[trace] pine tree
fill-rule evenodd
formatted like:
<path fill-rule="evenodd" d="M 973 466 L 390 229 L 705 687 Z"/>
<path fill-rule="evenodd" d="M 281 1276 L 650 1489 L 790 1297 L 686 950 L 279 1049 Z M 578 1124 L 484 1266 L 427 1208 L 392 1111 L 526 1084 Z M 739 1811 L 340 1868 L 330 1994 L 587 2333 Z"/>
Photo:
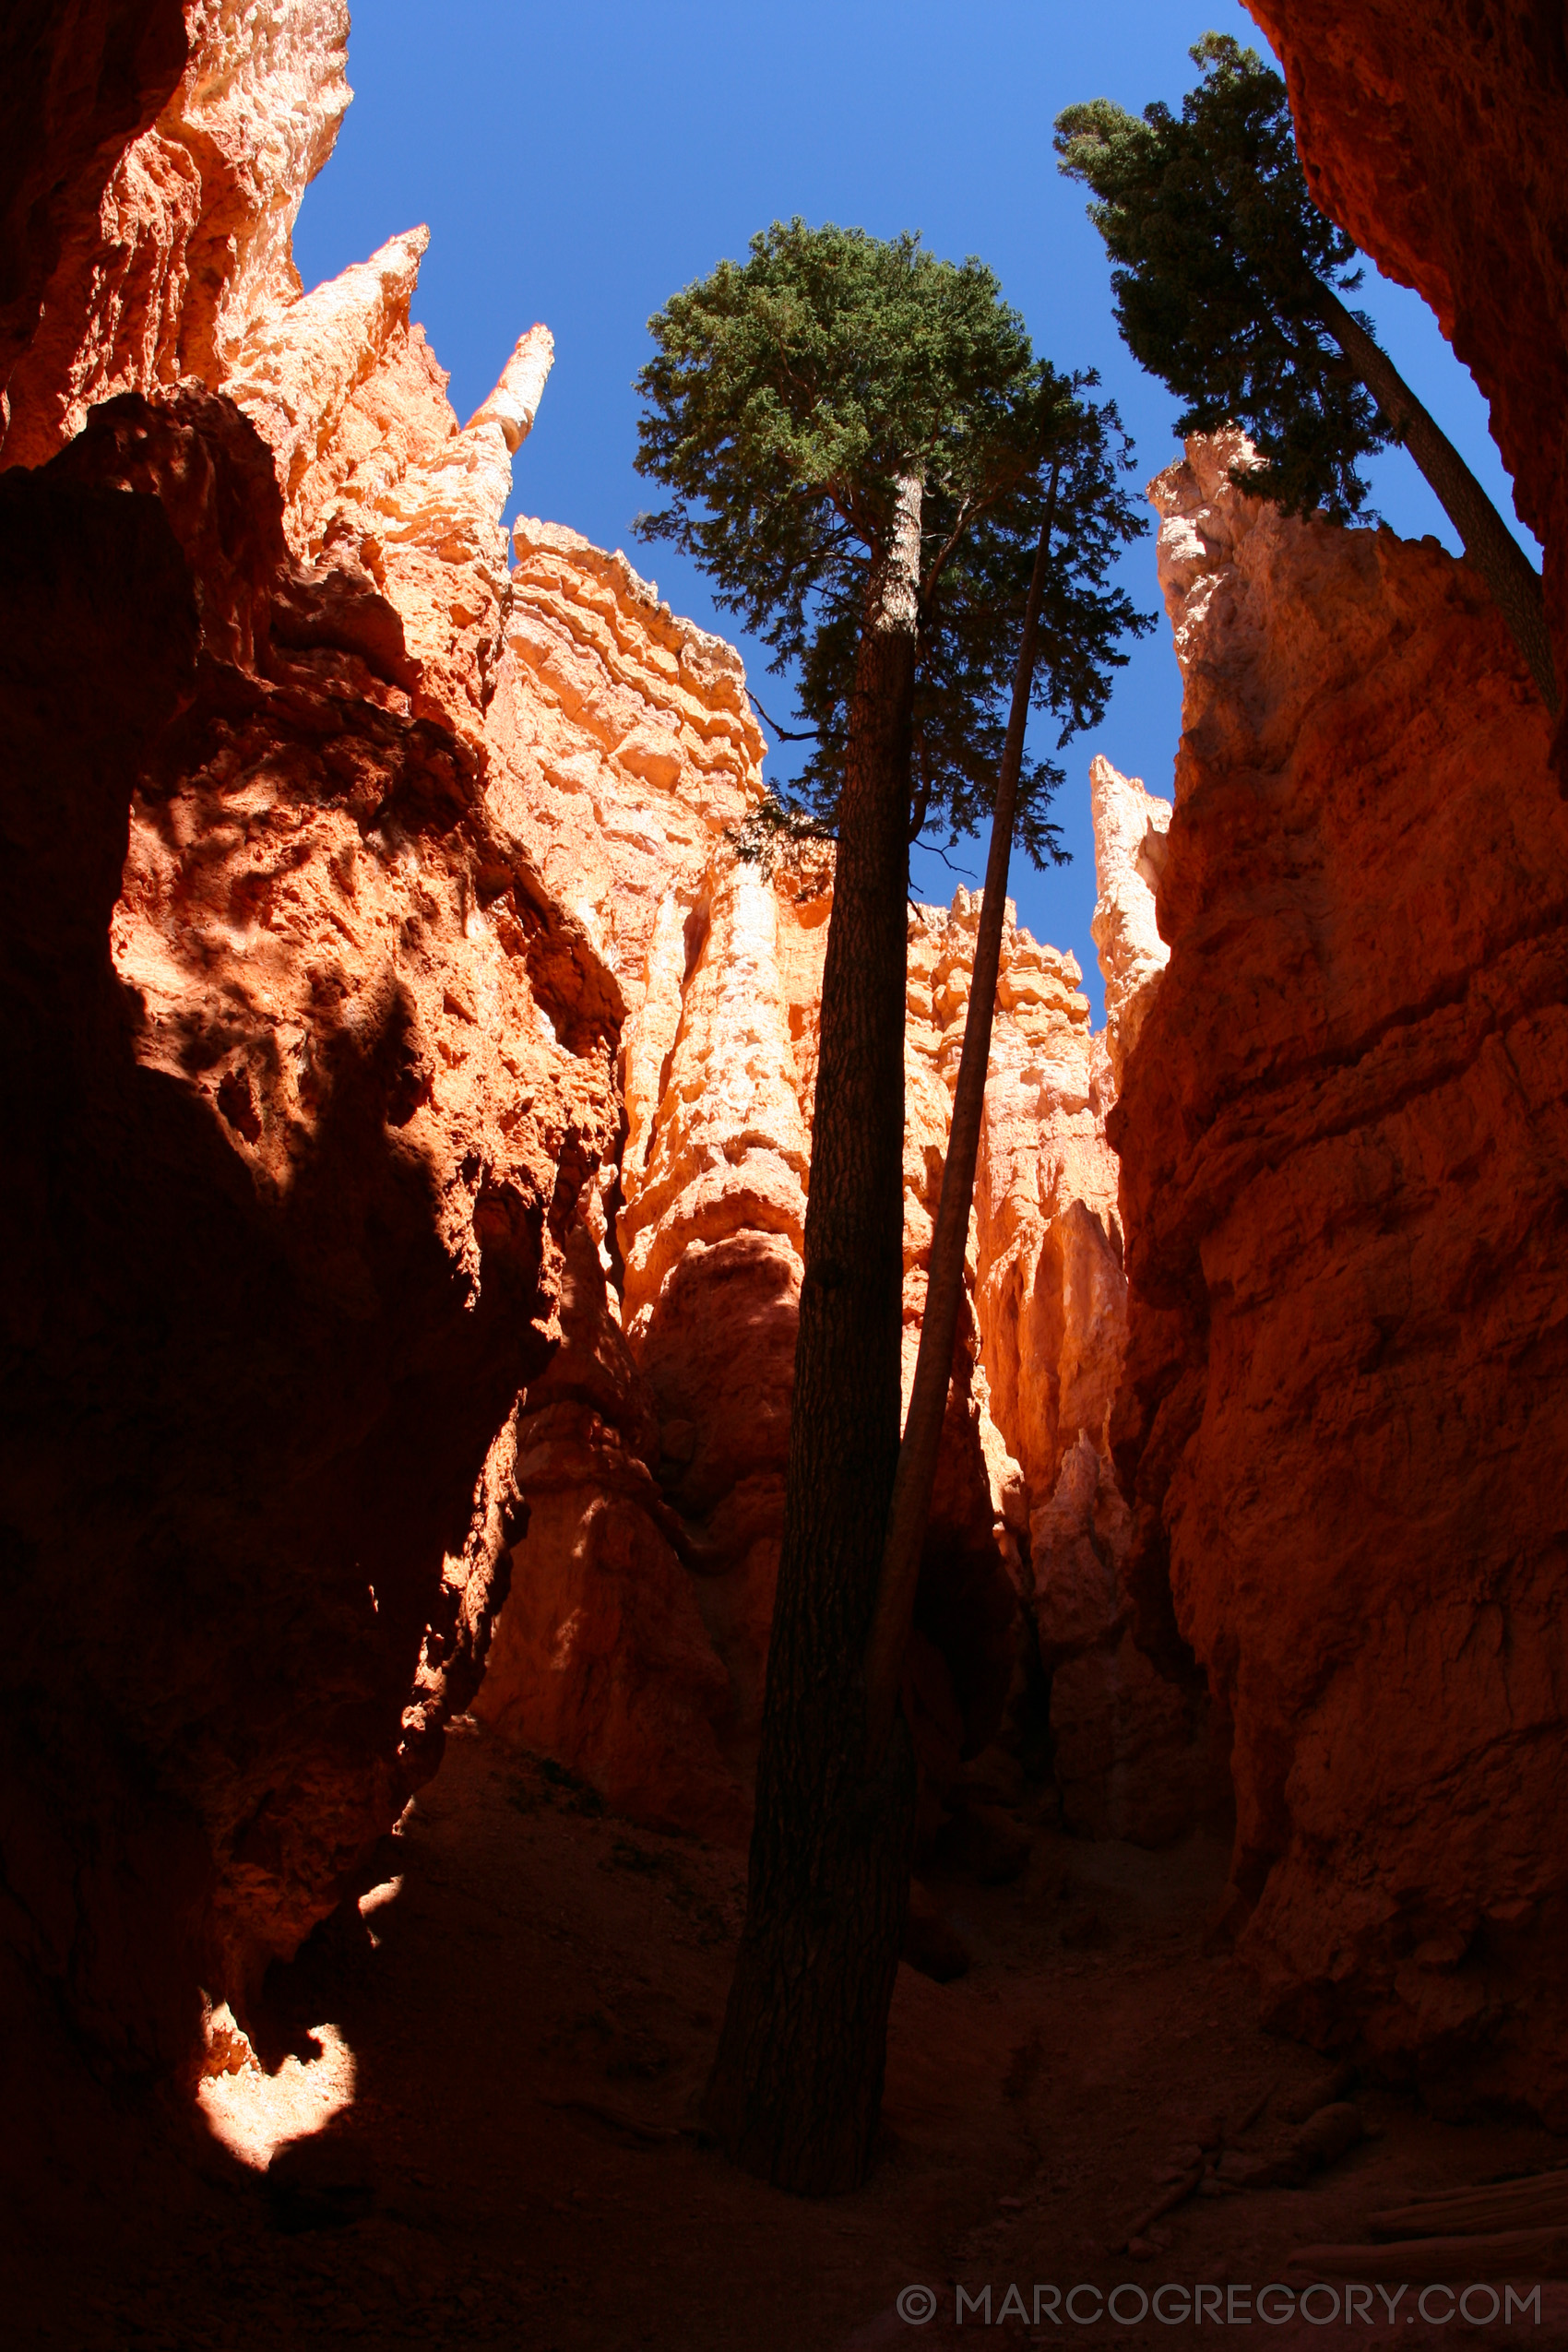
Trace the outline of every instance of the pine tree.
<path fill-rule="evenodd" d="M 1348 522 L 1366 505 L 1365 459 L 1393 441 L 1404 444 L 1441 500 L 1552 711 L 1558 695 L 1539 576 L 1476 479 L 1376 341 L 1369 318 L 1346 303 L 1362 282 L 1355 244 L 1313 206 L 1297 154 L 1284 81 L 1230 36 L 1208 33 L 1190 52 L 1204 76 L 1177 115 L 1160 101 L 1146 107 L 1141 120 L 1105 98 L 1067 108 L 1057 117 L 1055 145 L 1063 172 L 1087 184 L 1097 199 L 1089 212 L 1111 255 L 1117 318 L 1129 350 L 1186 404 L 1176 429 L 1184 434 L 1234 422 L 1245 428 L 1265 461 L 1238 482 L 1296 514 L 1318 509 Z"/>
<path fill-rule="evenodd" d="M 733 2160 L 786 2188 L 823 2194 L 862 2179 L 880 2103 L 888 2012 L 907 1909 L 914 1798 L 913 1757 L 901 1716 L 879 1741 L 867 1734 L 867 1660 L 899 1443 L 904 1010 L 909 840 L 927 829 L 961 838 L 993 801 L 1006 703 L 1037 547 L 1050 519 L 1034 705 L 1056 717 L 1063 738 L 1101 714 L 1123 636 L 1146 625 L 1108 576 L 1120 548 L 1143 530 L 1122 485 L 1129 459 L 1113 410 L 1034 356 L 1022 323 L 981 264 L 938 261 L 910 234 L 890 241 L 796 220 L 754 238 L 749 256 L 680 291 L 649 324 L 657 352 L 642 372 L 639 469 L 674 493 L 640 530 L 677 541 L 711 572 L 719 598 L 790 669 L 814 744 L 796 803 L 837 837 L 835 891 L 825 968 L 801 1312 L 778 1585 L 770 1645 L 745 1927 L 706 2111 Z M 1061 855 L 1047 809 L 1062 771 L 1039 758 L 1021 764 L 1019 831 L 1037 863 Z"/>

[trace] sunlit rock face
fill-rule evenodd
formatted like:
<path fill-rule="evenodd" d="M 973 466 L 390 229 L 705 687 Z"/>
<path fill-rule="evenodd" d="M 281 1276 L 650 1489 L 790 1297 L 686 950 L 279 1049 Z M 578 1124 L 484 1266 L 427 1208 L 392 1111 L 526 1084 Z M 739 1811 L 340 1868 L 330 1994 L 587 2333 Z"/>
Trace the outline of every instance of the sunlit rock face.
<path fill-rule="evenodd" d="M 142 2057 L 173 2058 L 198 1985 L 246 1994 L 267 1956 L 292 1950 L 439 1749 L 440 1720 L 475 1687 L 503 1525 L 513 1506 L 507 1417 L 517 1387 L 547 1358 L 564 1206 L 615 1137 L 603 976 L 585 950 L 575 998 L 564 958 L 534 983 L 528 873 L 493 830 L 456 738 L 408 714 L 384 659 L 388 611 L 372 593 L 359 608 L 288 556 L 267 451 L 230 404 L 187 390 L 156 406 L 122 395 L 48 469 L 0 481 L 6 548 L 7 1234 L 6 1523 L 20 1562 L 5 1714 L 21 1788 L 29 1962 L 64 1981 L 83 2020 Z"/>
<path fill-rule="evenodd" d="M 183 72 L 148 127 L 104 160 L 106 178 L 82 187 L 42 289 L 42 310 L 9 383 L 11 418 L 1 452 L 5 464 L 39 465 L 79 430 L 90 404 L 128 389 L 149 394 L 191 375 L 216 388 L 255 326 L 301 291 L 291 255 L 291 230 L 305 186 L 328 156 L 350 96 L 345 73 L 349 15 L 342 0 L 184 0 Z M 113 8 L 101 5 L 56 13 L 58 51 L 66 53 L 108 18 L 106 47 L 116 66 L 125 48 L 167 47 L 155 8 Z"/>
<path fill-rule="evenodd" d="M 794 1330 L 781 1343 L 774 1310 L 780 1279 L 796 1286 L 806 1150 L 787 1027 L 778 1030 L 772 895 L 726 837 L 761 797 L 762 742 L 732 649 L 673 615 L 626 562 L 557 527 L 527 519 L 516 525 L 511 614 L 488 727 L 491 803 L 612 976 L 625 1012 L 617 1072 L 625 1128 L 618 1160 L 581 1206 L 563 1352 L 522 1400 L 519 1447 L 530 1513 L 478 1709 L 488 1720 L 585 1775 L 621 1812 L 734 1837 L 746 1820 L 735 1728 L 759 1685 L 772 1598 L 745 1636 L 716 1647 L 713 1592 L 750 1591 L 745 1542 L 717 1506 L 782 1456 Z M 768 1260 L 745 1327 L 740 1300 L 758 1241 L 780 1230 L 775 1198 L 791 1184 L 784 1225 L 795 1245 L 783 1267 Z M 706 1257 L 718 1241 L 731 1243 L 716 1310 Z"/>
<path fill-rule="evenodd" d="M 1105 984 L 1107 1016 L 1106 1042 L 1114 1081 L 1122 1084 L 1127 1056 L 1135 1042 L 1170 952 L 1158 931 L 1154 901 L 1163 866 L 1171 803 L 1146 791 L 1140 779 L 1123 778 L 1102 754 L 1095 756 L 1090 768 L 1091 810 L 1095 839 L 1098 893 L 1091 926 Z"/>
<path fill-rule="evenodd" d="M 1132 1326 L 1115 1449 L 1135 1515 L 1134 1585 L 1172 1589 L 1177 1621 L 1233 1723 L 1237 1886 L 1255 1907 L 1243 1939 L 1274 2018 L 1330 2048 L 1349 2043 L 1464 2095 L 1495 2093 L 1568 2116 L 1568 2013 L 1562 1978 L 1564 1743 L 1564 1348 L 1561 1239 L 1568 1186 L 1568 819 L 1548 769 L 1548 719 L 1481 583 L 1432 543 L 1288 519 L 1229 486 L 1243 444 L 1201 440 L 1157 483 L 1162 579 L 1185 680 L 1184 730 L 1158 913 L 1170 953 L 1111 1117 L 1127 1236 Z"/>
<path fill-rule="evenodd" d="M 778 1568 L 801 1275 L 822 959 L 831 906 L 831 853 L 813 850 L 769 874 L 719 839 L 705 866 L 641 911 L 635 869 L 579 912 L 600 936 L 614 935 L 630 1004 L 623 1062 L 627 1125 L 613 1222 L 598 1225 L 603 1262 L 620 1275 L 617 1300 L 591 1254 L 581 1262 L 583 1357 L 616 1369 L 594 1386 L 558 1361 L 524 1399 L 520 1445 L 556 1500 L 513 1550 L 513 1584 L 478 1709 L 558 1754 L 626 1812 L 733 1835 L 745 1824 Z M 920 1705 L 932 1785 L 944 1788 L 996 1731 L 1013 1672 L 1017 1598 L 994 1479 L 1017 1479 L 984 1411 L 972 1323 L 961 1345 L 921 1587 Z M 935 1066 L 954 1001 L 932 1021 L 932 972 L 947 981 L 955 958 L 944 918 L 926 909 L 911 920 L 906 1383 L 912 1374 L 925 1268 L 956 1069 Z M 972 960 L 973 919 L 955 947 Z M 624 619 L 615 635 L 624 658 L 633 636 Z M 569 800 L 552 810 L 569 835 Z"/>
<path fill-rule="evenodd" d="M 1162 838 L 1170 807 L 1099 757 L 1091 769 L 1099 896 L 1095 921 L 1107 987 L 1109 1031 L 1094 1032 L 1074 960 L 1010 929 L 1000 983 L 975 1202 L 976 1312 L 991 1413 L 1020 1470 L 1029 1610 L 1041 1665 L 1049 1678 L 1053 1769 L 1067 1825 L 1084 1834 L 1160 1844 L 1187 1827 L 1219 1797 L 1205 1698 L 1189 1662 L 1173 1654 L 1154 1662 L 1137 1640 L 1139 1611 L 1126 1575 L 1131 1523 L 1110 1456 L 1109 1418 L 1122 1372 L 1127 1312 L 1116 1163 L 1105 1123 L 1115 1098 L 1114 1039 L 1135 1028 L 1161 968 L 1144 837 Z M 956 961 L 954 994 L 960 1016 L 968 968 Z M 955 1067 L 961 1027 L 953 1028 L 946 1047 Z"/>
<path fill-rule="evenodd" d="M 521 1452 L 549 1504 L 513 1550 L 513 1582 L 478 1711 L 580 1771 L 623 1811 L 726 1833 L 743 1820 L 760 1721 L 781 1527 L 832 852 L 807 849 L 766 872 L 692 815 L 717 799 L 695 761 L 707 727 L 682 738 L 671 677 L 659 673 L 671 763 L 661 800 L 606 756 L 606 737 L 645 741 L 647 719 L 625 695 L 648 689 L 649 595 L 622 564 L 521 525 L 516 589 L 532 574 L 527 652 L 497 695 L 492 724 L 530 823 L 538 863 L 573 880 L 575 914 L 612 961 L 628 1005 L 621 1065 L 627 1124 L 615 1197 L 587 1210 L 612 1289 L 585 1265 L 578 1312 L 595 1382 L 555 1366 L 524 1400 Z M 1050 1684 L 1050 1728 L 1065 1817 L 1086 1833 L 1164 1840 L 1213 1801 L 1215 1768 L 1201 1684 L 1182 1660 L 1152 1663 L 1134 1641 L 1135 1602 L 1123 1576 L 1131 1524 L 1110 1463 L 1108 1427 L 1126 1330 L 1114 1159 L 1104 1136 L 1111 1073 L 1072 962 L 1007 922 L 962 1325 L 919 1602 L 909 1691 L 933 1821 L 999 1728 L 1022 1647 L 1036 1653 Z M 905 1393 L 913 1375 L 981 902 L 960 890 L 951 909 L 910 911 L 906 1030 Z M 1101 883 L 1129 938 L 1153 932 L 1138 859 L 1169 809 L 1106 768 L 1101 799 L 1138 819 L 1104 827 Z M 586 574 L 610 606 L 575 668 L 563 667 L 564 626 Z M 1123 956 L 1114 985 L 1128 1018 L 1157 956 Z"/>
<path fill-rule="evenodd" d="M 1315 198 L 1393 278 L 1422 293 L 1490 404 L 1491 424 L 1513 479 L 1519 513 L 1545 546 L 1547 595 L 1560 689 L 1568 679 L 1568 184 L 1560 164 L 1568 138 L 1568 54 L 1561 10 L 1546 0 L 1249 0 L 1250 8 L 1282 58 L 1303 163 Z"/>
<path fill-rule="evenodd" d="M 531 426 L 552 357 L 552 338 L 537 323 L 519 339 L 493 394 L 463 429 L 446 397 L 446 378 L 409 312 L 429 232 L 421 228 L 393 238 L 374 256 L 299 299 L 263 312 L 223 376 L 223 385 L 271 447 L 285 498 L 285 525 L 292 548 L 306 561 L 362 574 L 387 598 L 403 623 L 414 711 L 447 724 L 482 761 L 484 717 L 493 693 L 511 600 L 503 512 L 511 490 L 511 458 Z"/>
<path fill-rule="evenodd" d="M 554 525 L 517 524 L 511 612 L 487 725 L 487 802 L 611 969 L 626 1009 L 619 1067 L 626 1125 L 617 1177 L 584 1203 L 608 1288 L 584 1277 L 577 1310 L 597 1361 L 618 1322 L 616 1380 L 581 1393 L 555 1368 L 524 1402 L 524 1455 L 548 1501 L 513 1550 L 513 1584 L 478 1711 L 581 1772 L 623 1811 L 728 1833 L 742 1819 L 757 1738 L 778 1564 L 807 1187 L 823 958 L 831 910 L 832 852 L 804 849 L 768 871 L 737 855 L 736 826 L 760 796 L 762 745 L 733 652 L 675 617 L 626 563 Z M 1061 1670 L 1057 1763 L 1074 1823 L 1099 1832 L 1168 1836 L 1192 1818 L 1195 1691 L 1165 1680 L 1136 1650 L 1119 1569 L 1126 1523 L 1106 1453 L 1124 1325 L 1114 1163 L 1103 1135 L 1111 1076 L 1073 963 L 1008 924 L 969 1275 L 973 1301 L 958 1349 L 917 1632 L 918 1705 L 932 1787 L 944 1788 L 996 1731 L 1023 1632 L 1018 1609 L 1093 1563 L 1093 1601 L 1072 1619 L 1042 1600 L 1045 1667 Z M 960 891 L 952 909 L 910 914 L 905 1149 L 906 1387 L 911 1379 L 974 951 L 980 900 Z M 1142 841 L 1166 805 L 1116 778 L 1106 802 L 1140 818 L 1105 826 L 1103 885 L 1119 927 L 1114 988 L 1130 1021 L 1157 957 Z M 1059 1494 L 1065 1458 L 1084 1443 L 1098 1467 L 1085 1492 L 1081 1462 Z"/>
<path fill-rule="evenodd" d="M 188 44 L 182 0 L 15 0 L 0 21 L 0 443 L 13 413 L 6 386 L 38 334 L 42 303 L 68 245 L 93 235 L 107 183 L 128 145 L 148 129 L 178 87 L 187 61 Z"/>
<path fill-rule="evenodd" d="M 347 103 L 341 6 L 79 3 L 47 23 L 21 11 L 4 208 L 18 232 L 0 302 L 9 388 L 1 456 L 6 1067 L 4 1558 L 15 1594 L 5 1672 L 4 1965 L 19 1989 L 134 2066 L 185 2064 L 225 1996 L 240 2022 L 268 1958 L 293 1951 L 439 1756 L 445 1722 L 474 1699 L 496 1728 L 559 1756 L 625 1812 L 732 1837 L 744 1830 L 777 1571 L 832 857 L 810 849 L 767 871 L 738 855 L 737 829 L 760 797 L 764 749 L 734 650 L 674 616 L 627 563 L 552 523 L 501 524 L 552 353 L 547 328 L 505 323 L 496 389 L 465 425 L 410 310 L 426 233 L 416 227 L 309 293 L 292 271 L 290 225 Z M 1075 964 L 1009 924 L 962 1324 L 909 1681 L 932 1818 L 997 1732 L 1018 1675 L 1044 1669 L 1063 1806 L 1076 1827 L 1162 1837 L 1192 1818 L 1207 1749 L 1193 1679 L 1138 1586 L 1106 1433 L 1126 1331 L 1122 1237 L 1104 1123 L 1158 973 L 1146 899 L 1162 837 L 1159 804 L 1097 768 L 1110 1039 L 1094 1037 Z M 904 1371 L 912 1374 L 979 912 L 966 893 L 909 921 Z"/>

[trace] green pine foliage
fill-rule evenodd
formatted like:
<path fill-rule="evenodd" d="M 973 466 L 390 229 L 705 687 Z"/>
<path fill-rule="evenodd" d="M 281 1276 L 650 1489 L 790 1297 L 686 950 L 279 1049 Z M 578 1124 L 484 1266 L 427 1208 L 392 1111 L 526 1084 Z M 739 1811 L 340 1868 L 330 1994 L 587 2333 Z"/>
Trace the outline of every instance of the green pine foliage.
<path fill-rule="evenodd" d="M 794 669 L 798 705 L 813 746 L 798 791 L 781 809 L 799 830 L 830 831 L 835 824 L 866 589 L 891 521 L 896 481 L 914 471 L 924 477 L 909 836 L 944 829 L 950 846 L 971 831 L 992 805 L 1035 546 L 1048 510 L 1054 516 L 1053 557 L 1034 703 L 1057 719 L 1060 742 L 1102 715 L 1123 638 L 1152 625 L 1109 580 L 1120 550 L 1146 529 L 1123 484 L 1133 460 L 1113 406 L 1087 399 L 1092 376 L 1064 376 L 1034 356 L 1023 323 L 979 260 L 956 266 L 930 255 L 912 233 L 889 241 L 797 219 L 756 235 L 744 264 L 729 261 L 674 296 L 648 324 L 657 351 L 641 372 L 638 469 L 672 493 L 665 509 L 638 518 L 640 537 L 674 540 L 712 576 L 719 601 L 771 647 L 775 671 Z M 1063 772 L 1051 759 L 1034 758 L 1021 781 L 1019 837 L 1038 865 L 1063 855 L 1047 809 Z"/>
<path fill-rule="evenodd" d="M 1317 313 L 1323 285 L 1344 296 L 1360 285 L 1356 245 L 1313 206 L 1297 154 L 1284 81 L 1230 36 L 1209 32 L 1190 52 L 1204 76 L 1177 117 L 1163 102 L 1147 105 L 1140 120 L 1105 98 L 1067 108 L 1057 117 L 1055 145 L 1063 172 L 1087 184 L 1097 200 L 1088 209 L 1111 257 L 1116 315 L 1128 349 L 1186 405 L 1176 427 L 1182 435 L 1234 422 L 1246 429 L 1266 463 L 1241 481 L 1296 514 L 1320 508 L 1342 522 L 1362 512 L 1368 493 L 1360 465 L 1391 439 L 1390 428 Z"/>

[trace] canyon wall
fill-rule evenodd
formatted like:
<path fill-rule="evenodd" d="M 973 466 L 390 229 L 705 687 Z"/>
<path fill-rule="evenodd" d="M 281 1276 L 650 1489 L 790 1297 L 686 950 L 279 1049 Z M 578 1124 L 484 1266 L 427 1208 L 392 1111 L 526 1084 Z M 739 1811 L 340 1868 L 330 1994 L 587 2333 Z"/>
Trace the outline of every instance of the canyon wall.
<path fill-rule="evenodd" d="M 38 336 L 42 305 L 67 244 L 89 233 L 110 179 L 126 148 L 148 129 L 181 81 L 190 49 L 181 0 L 15 0 L 0 22 L 0 440 L 10 422 L 9 383 L 18 362 Z"/>
<path fill-rule="evenodd" d="M 1170 954 L 1109 1123 L 1120 1155 L 1132 1298 L 1127 1378 L 1115 1415 L 1116 1455 L 1136 1519 L 1131 1582 L 1148 1596 L 1164 1588 L 1233 1728 L 1237 1888 L 1270 2017 L 1326 2048 L 1356 2047 L 1454 2101 L 1501 2095 L 1568 2123 L 1567 1869 L 1559 1827 L 1568 1789 L 1568 1662 L 1562 1612 L 1568 1443 L 1562 1252 L 1568 1186 L 1568 816 L 1548 766 L 1550 723 L 1480 581 L 1433 543 L 1289 519 L 1229 486 L 1241 443 L 1221 435 L 1158 481 L 1160 572 L 1185 681 L 1184 729 L 1157 907 Z"/>
<path fill-rule="evenodd" d="M 1514 481 L 1517 511 L 1545 546 L 1545 584 L 1560 693 L 1568 705 L 1568 185 L 1561 163 L 1568 144 L 1568 30 L 1558 0 L 1247 0 L 1283 63 L 1301 152 L 1314 197 L 1393 278 L 1422 293 L 1490 404 L 1491 427 Z M 1559 772 L 1568 738 L 1558 738 Z"/>
<path fill-rule="evenodd" d="M 185 0 L 184 9 L 77 0 L 27 53 L 50 60 L 40 79 L 52 97 L 78 89 L 96 67 L 96 104 L 107 113 L 111 94 L 124 89 L 115 127 L 135 101 L 145 126 L 128 141 L 111 133 L 58 210 L 38 275 L 35 314 L 10 367 L 4 463 L 39 465 L 80 430 L 89 405 L 125 390 L 152 392 L 192 375 L 216 389 L 250 329 L 300 294 L 291 235 L 304 188 L 329 154 L 350 96 L 345 75 L 349 17 L 345 0 Z M 24 152 L 43 134 L 51 161 L 65 143 L 55 125 L 17 124 Z"/>
<path fill-rule="evenodd" d="M 438 1722 L 477 1682 L 491 1574 L 513 1495 L 505 1431 L 515 1390 L 548 1353 L 556 1236 L 580 1181 L 615 1137 L 604 980 L 579 942 L 580 967 L 530 965 L 530 876 L 487 813 L 455 737 L 407 714 L 382 601 L 290 562 L 268 453 L 232 406 L 188 388 L 156 405 L 123 395 L 45 469 L 0 476 L 6 561 L 5 817 L 7 1097 L 5 1515 L 14 1602 L 5 1716 L 14 1774 L 5 1865 L 13 1934 L 35 1967 L 64 1981 L 77 2014 L 142 2056 L 173 2056 L 198 1983 L 242 1994 L 335 1900 L 339 1879 L 439 1752 Z"/>
<path fill-rule="evenodd" d="M 244 2000 L 269 1957 L 292 1951 L 440 1752 L 443 1724 L 471 1697 L 519 1525 L 515 1399 L 557 1348 L 581 1196 L 618 1145 L 620 988 L 580 920 L 548 889 L 503 797 L 489 797 L 483 729 L 513 602 L 501 512 L 550 360 L 543 328 L 523 336 L 491 399 L 461 428 L 410 309 L 423 231 L 303 297 L 289 253 L 289 225 L 349 99 L 337 0 L 253 9 L 194 0 L 172 30 L 156 9 L 77 8 L 7 30 L 37 113 L 18 115 L 4 193 L 22 241 L 8 279 L 9 395 L 0 481 L 3 584 L 6 1197 L 3 1541 L 9 1599 L 0 1959 L 18 2016 L 60 2017 L 133 2069 L 180 2066 L 199 2051 L 203 1997 Z"/>

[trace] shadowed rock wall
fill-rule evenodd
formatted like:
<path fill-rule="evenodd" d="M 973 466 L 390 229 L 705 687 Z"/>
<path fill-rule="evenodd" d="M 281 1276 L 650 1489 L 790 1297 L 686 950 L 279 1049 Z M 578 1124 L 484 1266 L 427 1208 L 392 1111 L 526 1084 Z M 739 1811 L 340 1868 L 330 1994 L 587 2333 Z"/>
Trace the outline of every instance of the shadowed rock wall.
<path fill-rule="evenodd" d="M 304 299 L 288 252 L 289 224 L 345 106 L 342 7 L 192 4 L 172 36 L 158 11 L 59 11 L 50 30 L 8 21 L 36 111 L 18 114 L 6 170 L 25 246 L 13 268 L 11 403 L 1 472 L 5 1065 L 7 1126 L 0 1537 L 8 1598 L 0 1923 L 20 2014 L 57 2013 L 132 2066 L 178 2066 L 199 2050 L 204 1999 L 244 2001 L 269 1955 L 291 1952 L 440 1752 L 443 1722 L 472 1694 L 522 1507 L 515 1476 L 517 1393 L 548 1360 L 577 1199 L 618 1137 L 613 1059 L 624 1002 L 579 921 L 550 896 L 505 811 L 487 804 L 482 726 L 511 599 L 500 512 L 550 360 L 544 330 L 524 336 L 490 401 L 461 429 L 408 308 L 423 233 Z"/>
<path fill-rule="evenodd" d="M 31 1967 L 62 1984 L 79 2020 L 143 2060 L 181 2057 L 201 1987 L 243 1997 L 268 1955 L 291 1951 L 439 1750 L 439 1722 L 477 1683 L 500 1527 L 515 1500 L 504 1437 L 513 1395 L 548 1350 L 555 1229 L 614 1131 L 609 1034 L 565 1051 L 540 1018 L 528 967 L 528 908 L 454 737 L 405 713 L 378 658 L 384 606 L 351 653 L 339 600 L 288 558 L 267 451 L 228 403 L 188 390 L 156 408 L 124 395 L 46 469 L 0 480 L 5 583 L 6 1190 L 5 1536 L 11 1601 L 5 1715 L 14 1779 L 5 1847 L 9 1930 Z M 301 644 L 319 609 L 331 658 Z"/>
<path fill-rule="evenodd" d="M 1184 728 L 1158 915 L 1171 952 L 1109 1124 L 1120 1155 L 1133 1307 L 1115 1453 L 1137 1516 L 1132 1576 L 1154 1612 L 1169 1576 L 1177 1621 L 1233 1722 L 1237 1887 L 1253 1909 L 1241 1946 L 1261 1973 L 1269 2016 L 1327 2048 L 1356 2046 L 1462 2098 L 1496 2093 L 1568 2120 L 1567 1866 L 1559 1827 L 1568 1792 L 1568 1662 L 1562 1608 L 1568 1519 L 1568 1330 L 1562 1275 L 1568 1213 L 1568 817 L 1548 768 L 1549 721 L 1480 582 L 1432 543 L 1289 520 L 1229 487 L 1239 440 L 1200 441 L 1155 485 L 1162 579 L 1185 680 Z"/>

